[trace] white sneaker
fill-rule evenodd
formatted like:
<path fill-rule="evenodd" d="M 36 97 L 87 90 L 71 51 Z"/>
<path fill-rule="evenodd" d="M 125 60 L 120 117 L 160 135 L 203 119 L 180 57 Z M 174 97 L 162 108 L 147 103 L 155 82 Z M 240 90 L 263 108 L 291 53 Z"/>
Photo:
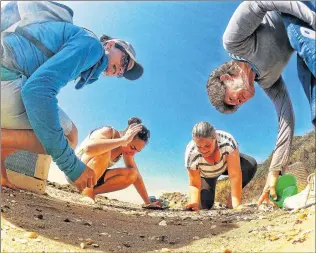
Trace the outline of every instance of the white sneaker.
<path fill-rule="evenodd" d="M 315 173 L 311 173 L 307 178 L 308 184 L 304 190 L 303 190 L 299 193 L 293 196 L 286 198 L 283 204 L 283 207 L 287 209 L 297 209 L 306 208 L 315 204 L 316 204 L 315 197 L 315 188 L 316 180 Z"/>

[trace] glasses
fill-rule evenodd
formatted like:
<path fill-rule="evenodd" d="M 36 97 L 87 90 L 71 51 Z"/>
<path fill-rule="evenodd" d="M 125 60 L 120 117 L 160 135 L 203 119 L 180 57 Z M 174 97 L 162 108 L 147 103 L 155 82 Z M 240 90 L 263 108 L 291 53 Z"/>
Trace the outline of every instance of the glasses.
<path fill-rule="evenodd" d="M 121 71 L 118 75 L 117 77 L 121 78 L 122 76 L 123 78 L 124 73 L 128 72 L 127 71 L 130 60 L 130 56 L 129 55 L 126 51 L 124 47 L 116 43 L 115 42 L 115 47 L 117 48 L 124 53 L 124 54 L 121 59 Z"/>

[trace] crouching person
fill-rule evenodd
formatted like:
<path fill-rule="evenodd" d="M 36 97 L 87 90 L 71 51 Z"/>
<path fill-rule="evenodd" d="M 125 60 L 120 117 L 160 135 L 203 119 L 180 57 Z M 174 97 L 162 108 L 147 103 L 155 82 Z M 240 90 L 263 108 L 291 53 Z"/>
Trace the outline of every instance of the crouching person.
<path fill-rule="evenodd" d="M 141 125 L 141 120 L 137 117 L 129 119 L 127 128 L 123 131 L 119 131 L 109 126 L 102 127 L 91 132 L 82 143 L 77 150 L 77 155 L 81 161 L 94 170 L 96 177 L 98 181 L 94 188 L 86 188 L 82 193 L 93 200 L 97 194 L 112 192 L 124 189 L 133 184 L 146 205 L 150 205 L 150 202 L 144 182 L 135 162 L 134 155 L 142 150 L 147 143 L 150 137 L 150 131 L 143 125 Z M 111 168 L 123 157 L 125 167 L 115 168 Z"/>
<path fill-rule="evenodd" d="M 214 203 L 215 197 L 215 192 L 217 179 L 222 175 L 228 175 L 231 185 L 231 199 L 227 205 L 230 208 L 236 208 L 241 204 L 242 196 L 242 189 L 249 183 L 256 173 L 257 164 L 254 158 L 239 153 L 238 147 L 237 143 L 232 135 L 223 131 L 217 130 L 210 124 L 206 122 L 200 122 L 195 125 L 192 132 L 192 139 L 187 146 L 185 154 L 185 165 L 188 171 L 189 177 L 189 204 L 184 208 L 187 210 L 196 211 L 200 209 L 211 209 Z"/>

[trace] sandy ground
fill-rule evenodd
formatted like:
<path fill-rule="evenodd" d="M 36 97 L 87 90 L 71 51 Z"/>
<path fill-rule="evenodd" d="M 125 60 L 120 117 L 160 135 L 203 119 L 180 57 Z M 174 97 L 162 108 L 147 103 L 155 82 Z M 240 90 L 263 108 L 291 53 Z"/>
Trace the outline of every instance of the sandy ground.
<path fill-rule="evenodd" d="M 82 196 L 66 187 L 59 189 L 49 185 L 46 195 L 38 195 L 28 192 L 3 189 L 1 196 L 1 252 L 8 252 L 149 252 L 231 252 L 280 252 L 315 252 L 315 206 L 299 211 L 272 210 L 266 207 L 259 210 L 253 205 L 249 205 L 246 210 L 236 212 L 219 207 L 210 211 L 201 211 L 197 213 L 186 212 L 179 210 L 158 211 L 141 209 L 138 205 L 107 199 L 103 197 L 98 198 L 96 204 L 89 204 L 80 200 Z M 27 232 L 36 232 L 31 235 Z"/>

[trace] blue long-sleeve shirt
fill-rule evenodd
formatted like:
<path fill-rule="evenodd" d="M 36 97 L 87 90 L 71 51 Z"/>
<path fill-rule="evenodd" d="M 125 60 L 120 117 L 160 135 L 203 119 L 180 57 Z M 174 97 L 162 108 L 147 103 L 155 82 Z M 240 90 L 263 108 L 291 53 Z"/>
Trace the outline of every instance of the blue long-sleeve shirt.
<path fill-rule="evenodd" d="M 82 173 L 86 165 L 77 158 L 73 150 L 69 145 L 65 137 L 58 118 L 57 95 L 60 91 L 68 82 L 81 76 L 81 85 L 95 81 L 107 64 L 107 58 L 105 55 L 103 47 L 99 40 L 84 29 L 68 23 L 62 22 L 47 22 L 39 24 L 33 24 L 24 28 L 53 52 L 55 52 L 54 56 L 48 59 L 42 52 L 31 43 L 23 37 L 14 33 L 5 37 L 3 42 L 4 48 L 10 56 L 12 61 L 10 65 L 15 67 L 14 71 L 20 72 L 28 78 L 21 91 L 22 99 L 31 125 L 36 135 L 47 153 L 51 156 L 58 166 L 67 176 L 70 180 L 75 181 Z"/>

